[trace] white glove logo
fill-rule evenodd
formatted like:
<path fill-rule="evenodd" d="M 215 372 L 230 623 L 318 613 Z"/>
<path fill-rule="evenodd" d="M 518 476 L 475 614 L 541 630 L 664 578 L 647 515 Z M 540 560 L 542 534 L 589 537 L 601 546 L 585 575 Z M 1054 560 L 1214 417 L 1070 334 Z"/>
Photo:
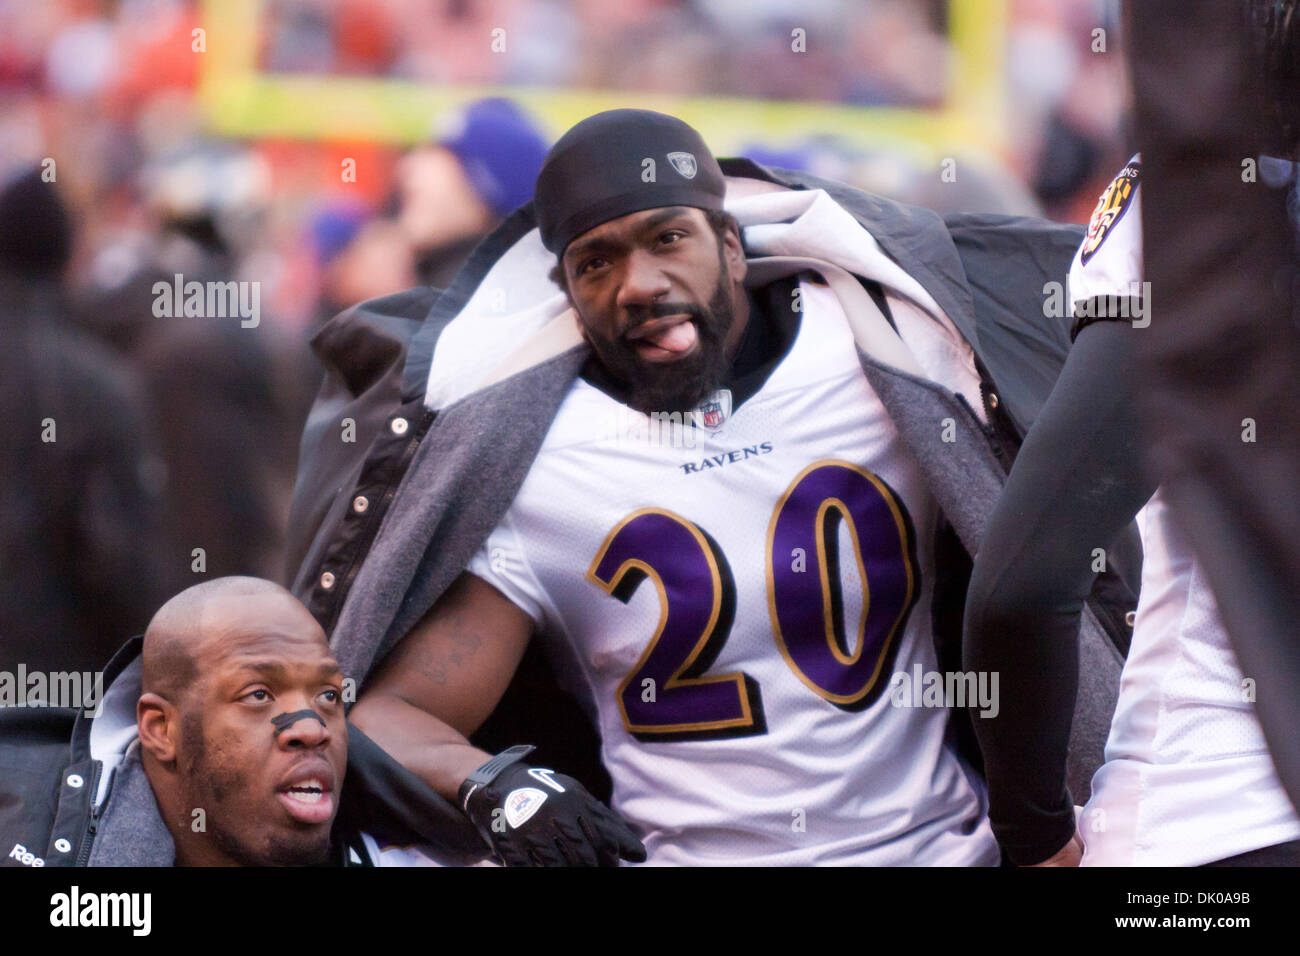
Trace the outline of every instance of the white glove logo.
<path fill-rule="evenodd" d="M 506 820 L 510 827 L 516 829 L 533 816 L 547 799 L 547 793 L 532 787 L 514 789 L 507 796 L 504 805 Z"/>

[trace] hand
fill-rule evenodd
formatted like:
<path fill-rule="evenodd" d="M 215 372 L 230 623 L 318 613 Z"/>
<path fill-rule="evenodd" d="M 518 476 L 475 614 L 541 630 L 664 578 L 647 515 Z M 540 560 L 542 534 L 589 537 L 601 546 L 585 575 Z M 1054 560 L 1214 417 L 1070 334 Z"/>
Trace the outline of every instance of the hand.
<path fill-rule="evenodd" d="M 1029 865 L 1033 867 L 1076 867 L 1080 865 L 1083 853 L 1083 843 L 1077 829 L 1069 841 L 1058 851 L 1050 857 L 1036 864 Z"/>
<path fill-rule="evenodd" d="M 591 795 L 575 778 L 515 762 L 499 773 L 492 781 L 470 791 L 463 804 L 465 811 L 501 862 L 508 866 L 617 866 L 620 858 L 637 863 L 647 859 L 643 844 L 622 819 Z"/>

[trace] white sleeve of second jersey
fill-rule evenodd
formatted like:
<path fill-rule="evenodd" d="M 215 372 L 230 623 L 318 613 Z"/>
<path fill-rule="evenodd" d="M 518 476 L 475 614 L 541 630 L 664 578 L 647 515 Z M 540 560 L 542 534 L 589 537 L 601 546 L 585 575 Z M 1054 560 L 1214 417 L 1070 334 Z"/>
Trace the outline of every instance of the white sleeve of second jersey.
<path fill-rule="evenodd" d="M 536 580 L 528 566 L 507 514 L 490 534 L 482 547 L 469 562 L 466 570 L 490 584 L 514 604 L 530 616 L 537 626 L 543 623 L 543 596 Z"/>
<path fill-rule="evenodd" d="M 1072 314 L 1074 304 L 1099 296 L 1140 296 L 1143 277 L 1142 228 L 1141 223 L 1141 187 L 1139 182 L 1127 207 L 1084 263 L 1083 259 L 1088 237 L 1076 252 L 1068 277 L 1069 297 Z"/>
<path fill-rule="evenodd" d="M 374 867 L 442 867 L 460 865 L 440 859 L 437 852 L 433 847 L 416 845 L 406 846 L 392 846 L 381 844 L 371 834 L 362 832 L 361 837 Z M 477 866 L 497 866 L 491 860 L 484 860 L 468 865 Z"/>

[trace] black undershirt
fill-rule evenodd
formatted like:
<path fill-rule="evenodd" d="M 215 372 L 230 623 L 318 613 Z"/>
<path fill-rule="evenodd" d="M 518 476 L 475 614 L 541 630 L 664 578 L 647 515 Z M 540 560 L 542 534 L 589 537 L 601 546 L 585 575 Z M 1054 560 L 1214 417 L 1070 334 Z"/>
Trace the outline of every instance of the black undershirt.
<path fill-rule="evenodd" d="M 749 319 L 728 373 L 721 387 L 732 391 L 732 413 L 761 389 L 776 367 L 788 352 L 798 331 L 800 313 L 794 310 L 794 293 L 800 277 L 790 276 L 753 289 L 745 289 L 749 300 Z M 580 375 L 585 381 L 621 402 L 626 403 L 629 392 L 622 383 L 613 377 L 593 354 L 584 365 Z M 864 286 L 892 324 L 892 320 L 879 283 L 863 281 Z"/>

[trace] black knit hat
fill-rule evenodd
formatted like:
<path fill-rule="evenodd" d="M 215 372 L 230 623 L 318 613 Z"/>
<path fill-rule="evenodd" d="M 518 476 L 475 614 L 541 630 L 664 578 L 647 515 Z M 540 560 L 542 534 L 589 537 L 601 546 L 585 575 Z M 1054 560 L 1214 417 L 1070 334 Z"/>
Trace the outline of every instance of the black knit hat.
<path fill-rule="evenodd" d="M 548 153 L 536 182 L 534 207 L 542 240 L 547 249 L 560 255 L 574 238 L 604 222 L 646 209 L 677 205 L 722 210 L 725 187 L 724 174 L 698 132 L 677 118 L 647 110 L 619 109 L 599 113 L 578 123 L 560 138 Z"/>
<path fill-rule="evenodd" d="M 32 166 L 16 172 L 9 178 L 0 181 L 0 269 L 27 276 L 56 276 L 65 267 L 71 256 L 73 240 L 73 225 L 54 183 L 44 181 L 41 166 Z"/>

